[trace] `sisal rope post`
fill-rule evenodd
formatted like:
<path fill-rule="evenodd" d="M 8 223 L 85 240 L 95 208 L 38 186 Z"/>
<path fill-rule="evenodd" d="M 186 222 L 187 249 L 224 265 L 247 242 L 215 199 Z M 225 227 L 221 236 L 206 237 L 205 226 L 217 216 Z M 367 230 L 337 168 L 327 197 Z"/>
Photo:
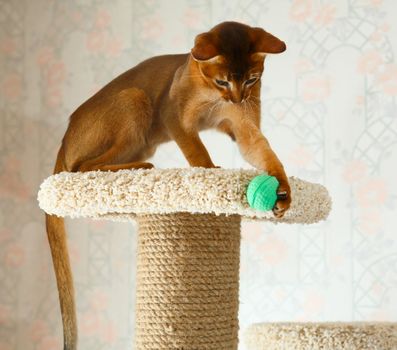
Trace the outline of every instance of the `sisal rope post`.
<path fill-rule="evenodd" d="M 175 214 L 151 214 L 138 216 L 139 231 L 138 238 L 135 345 L 137 350 L 197 350 L 236 350 L 238 342 L 238 305 L 240 242 L 240 226 L 241 218 L 238 214 L 229 216 L 208 214 L 173 213 Z"/>

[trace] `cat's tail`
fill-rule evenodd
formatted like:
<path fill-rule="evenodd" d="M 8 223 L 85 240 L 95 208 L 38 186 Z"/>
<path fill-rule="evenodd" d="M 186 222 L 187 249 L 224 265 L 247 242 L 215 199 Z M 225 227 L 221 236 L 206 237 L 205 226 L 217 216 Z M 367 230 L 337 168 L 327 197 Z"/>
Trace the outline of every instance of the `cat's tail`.
<path fill-rule="evenodd" d="M 63 325 L 64 345 L 64 350 L 76 350 L 77 346 L 77 326 L 73 283 L 67 247 L 66 233 L 63 219 L 54 215 L 50 215 L 46 214 L 46 225 L 48 240 L 50 245 L 53 263 L 56 276 Z"/>
<path fill-rule="evenodd" d="M 46 227 L 48 239 L 51 251 L 58 289 L 60 305 L 62 317 L 64 341 L 64 350 L 77 350 L 77 325 L 73 282 L 67 246 L 67 240 L 64 222 L 64 219 L 56 216 L 46 214 Z M 61 148 L 58 155 L 54 173 L 62 172 L 63 168 L 63 149 Z"/>

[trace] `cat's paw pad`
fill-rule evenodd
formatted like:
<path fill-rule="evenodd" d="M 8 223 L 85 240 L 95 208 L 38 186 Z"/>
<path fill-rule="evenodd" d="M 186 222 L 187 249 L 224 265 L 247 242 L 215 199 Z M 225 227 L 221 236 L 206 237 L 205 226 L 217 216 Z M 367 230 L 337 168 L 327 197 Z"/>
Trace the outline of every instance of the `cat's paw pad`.
<path fill-rule="evenodd" d="M 289 209 L 291 201 L 291 197 L 289 188 L 287 189 L 283 188 L 279 188 L 277 192 L 277 200 L 274 207 L 273 208 L 273 213 L 276 218 L 282 218 L 287 210 Z"/>

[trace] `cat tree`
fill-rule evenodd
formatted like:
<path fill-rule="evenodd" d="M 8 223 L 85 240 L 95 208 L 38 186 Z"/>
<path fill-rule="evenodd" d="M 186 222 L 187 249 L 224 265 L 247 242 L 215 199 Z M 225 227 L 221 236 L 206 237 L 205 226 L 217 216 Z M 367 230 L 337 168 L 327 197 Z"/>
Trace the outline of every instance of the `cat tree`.
<path fill-rule="evenodd" d="M 203 349 L 230 350 L 237 349 L 238 337 L 238 298 L 239 282 L 240 226 L 241 219 L 263 220 L 275 223 L 288 223 L 311 224 L 327 218 L 331 206 L 331 201 L 327 191 L 322 185 L 310 183 L 296 178 L 290 178 L 293 202 L 290 209 L 282 219 L 274 219 L 272 212 L 259 212 L 249 207 L 245 194 L 248 184 L 259 172 L 255 170 L 240 170 L 188 168 L 178 169 L 127 170 L 112 172 L 62 173 L 48 177 L 41 186 L 38 196 L 40 207 L 48 213 L 60 216 L 83 217 L 121 221 L 137 220 L 139 226 L 138 239 L 135 343 L 138 350 L 155 349 L 179 349 L 188 350 Z M 254 329 L 249 334 L 249 339 L 256 339 L 254 334 L 264 334 Z"/>

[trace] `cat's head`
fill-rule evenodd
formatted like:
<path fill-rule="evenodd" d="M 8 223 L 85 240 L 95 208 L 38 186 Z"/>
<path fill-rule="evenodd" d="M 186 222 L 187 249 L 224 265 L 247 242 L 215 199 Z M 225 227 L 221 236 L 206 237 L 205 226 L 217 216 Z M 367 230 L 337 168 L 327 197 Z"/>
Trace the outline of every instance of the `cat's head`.
<path fill-rule="evenodd" d="M 224 22 L 212 28 L 209 32 L 199 34 L 195 39 L 195 44 L 191 51 L 191 56 L 198 63 L 200 74 L 210 87 L 217 90 L 224 99 L 229 102 L 238 103 L 242 102 L 249 97 L 251 91 L 256 85 L 260 79 L 263 71 L 263 65 L 266 55 L 280 53 L 286 50 L 285 43 L 271 34 L 260 28 L 250 26 L 235 22 Z"/>

